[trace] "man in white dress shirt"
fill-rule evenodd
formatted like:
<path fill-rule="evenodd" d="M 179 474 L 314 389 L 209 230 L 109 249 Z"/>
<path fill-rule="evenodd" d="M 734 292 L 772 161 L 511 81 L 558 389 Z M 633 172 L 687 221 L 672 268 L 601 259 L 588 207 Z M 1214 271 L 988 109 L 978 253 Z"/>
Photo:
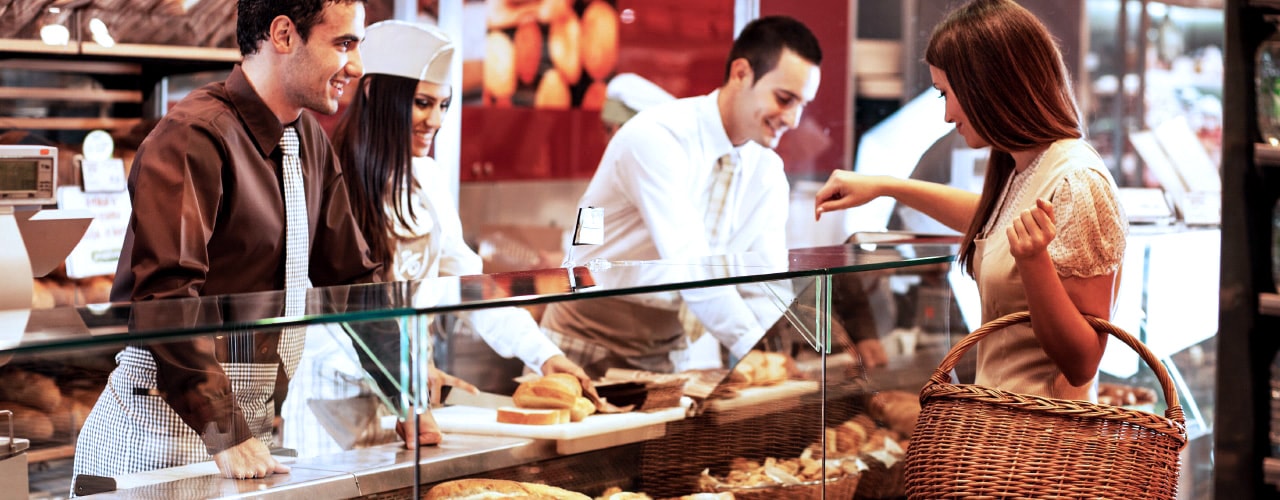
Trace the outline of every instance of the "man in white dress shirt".
<path fill-rule="evenodd" d="M 820 78 L 821 49 L 811 30 L 792 18 L 777 16 L 757 19 L 745 26 L 730 51 L 723 86 L 707 95 L 676 100 L 640 112 L 617 131 L 578 206 L 603 207 L 605 218 L 604 244 L 577 249 L 577 261 L 680 259 L 751 252 L 764 255 L 772 265 L 786 266 L 785 228 L 790 190 L 780 157 L 772 150 L 783 133 L 798 123 L 803 108 L 816 96 Z M 733 286 L 681 291 L 677 294 L 613 298 L 550 304 L 541 322 L 543 330 L 577 363 L 593 376 L 601 376 L 609 366 L 671 372 L 675 365 L 671 355 L 687 345 L 678 312 L 683 304 L 735 358 L 747 354 L 781 312 L 775 304 L 758 305 Z"/>

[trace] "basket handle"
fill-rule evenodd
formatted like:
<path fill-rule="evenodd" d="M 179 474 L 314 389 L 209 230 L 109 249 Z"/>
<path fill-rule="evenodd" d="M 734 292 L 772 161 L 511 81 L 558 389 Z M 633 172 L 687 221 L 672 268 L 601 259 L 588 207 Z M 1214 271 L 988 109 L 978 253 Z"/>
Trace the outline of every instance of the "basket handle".
<path fill-rule="evenodd" d="M 1165 412 L 1165 417 L 1178 422 L 1184 422 L 1185 418 L 1177 396 L 1176 389 L 1166 368 L 1144 344 L 1122 329 L 1105 320 L 1089 315 L 1083 315 L 1085 319 L 1095 331 L 1107 333 L 1119 339 L 1133 349 L 1154 372 L 1161 386 L 1168 407 Z M 1009 314 L 983 324 L 952 347 L 926 385 L 935 384 L 949 384 L 951 379 L 949 373 L 972 346 L 990 334 L 1018 323 L 1030 321 L 1030 312 L 1023 311 Z"/>

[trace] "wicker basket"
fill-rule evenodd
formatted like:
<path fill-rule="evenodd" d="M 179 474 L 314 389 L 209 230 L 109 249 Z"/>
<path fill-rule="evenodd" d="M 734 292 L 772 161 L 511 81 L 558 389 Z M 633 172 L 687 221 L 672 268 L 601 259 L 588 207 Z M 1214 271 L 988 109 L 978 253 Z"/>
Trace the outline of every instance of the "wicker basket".
<path fill-rule="evenodd" d="M 951 385 L 948 374 L 965 352 L 988 334 L 1030 319 L 1027 312 L 1007 315 L 983 325 L 952 348 L 921 391 L 922 408 L 906 458 L 907 495 L 911 498 L 931 499 L 954 498 L 1054 498 L 1175 499 L 1180 469 L 1179 453 L 1187 441 L 1184 416 L 1167 370 L 1141 342 L 1108 322 L 1086 316 L 1093 329 L 1117 337 L 1138 352 L 1160 381 L 1168 407 L 1165 417 L 1113 406 L 1016 394 L 974 385 Z"/>
<path fill-rule="evenodd" d="M 864 499 L 868 500 L 892 498 L 899 498 L 904 495 L 905 479 L 905 463 L 901 461 L 896 462 L 891 468 L 876 460 L 863 458 L 869 469 L 862 472 L 854 498 L 860 500 Z"/>
<path fill-rule="evenodd" d="M 816 500 L 820 499 L 847 500 L 853 499 L 861 476 L 849 474 L 833 478 L 827 479 L 824 497 L 823 485 L 821 481 L 811 481 L 790 485 L 711 488 L 710 493 L 732 492 L 735 500 Z"/>

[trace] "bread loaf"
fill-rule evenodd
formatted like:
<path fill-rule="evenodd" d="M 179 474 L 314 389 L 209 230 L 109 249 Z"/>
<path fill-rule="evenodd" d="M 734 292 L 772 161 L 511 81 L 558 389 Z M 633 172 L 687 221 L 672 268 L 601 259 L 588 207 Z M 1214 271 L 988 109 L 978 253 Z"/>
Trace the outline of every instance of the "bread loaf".
<path fill-rule="evenodd" d="M 835 428 L 837 451 L 843 453 L 856 453 L 868 439 L 868 430 L 856 421 L 850 420 Z"/>
<path fill-rule="evenodd" d="M 526 425 L 552 425 L 570 422 L 569 409 L 534 409 L 511 407 L 499 407 L 497 411 L 497 422 Z"/>
<path fill-rule="evenodd" d="M 576 377 L 566 374 L 551 374 L 538 379 L 520 384 L 513 395 L 513 400 L 516 406 L 523 408 L 548 409 L 570 409 L 574 407 L 576 400 L 582 396 L 582 389 L 579 381 Z"/>
<path fill-rule="evenodd" d="M 638 493 L 623 491 L 619 486 L 611 486 L 599 495 L 596 500 L 653 500 L 651 497 L 643 493 Z"/>
<path fill-rule="evenodd" d="M 472 500 L 514 498 L 525 498 L 551 500 L 592 500 L 588 496 L 551 486 L 506 480 L 490 479 L 461 479 L 438 484 L 430 489 L 424 496 L 424 500 Z"/>
<path fill-rule="evenodd" d="M 879 392 L 872 397 L 868 405 L 868 412 L 872 418 L 884 423 L 888 428 L 906 437 L 910 437 L 913 431 L 921 409 L 918 395 L 903 391 L 893 390 Z"/>
<path fill-rule="evenodd" d="M 32 441 L 47 441 L 54 436 L 55 428 L 49 414 L 36 408 L 9 401 L 0 401 L 0 410 L 8 410 L 12 412 L 13 431 L 16 437 L 28 439 Z M 7 429 L 1 432 L 7 434 Z"/>
<path fill-rule="evenodd" d="M 752 386 L 772 385 L 784 381 L 788 378 L 788 371 L 787 366 L 790 362 L 786 354 L 754 350 L 738 362 L 734 369 L 734 375 L 731 380 L 741 380 Z"/>
<path fill-rule="evenodd" d="M 584 397 L 578 397 L 574 405 L 570 410 L 570 417 L 572 422 L 579 422 L 596 411 L 596 406 L 588 399 Z"/>
<path fill-rule="evenodd" d="M 45 375 L 17 368 L 13 368 L 0 372 L 0 399 L 13 402 L 40 410 L 47 413 L 55 411 L 62 403 L 62 395 L 54 379 Z"/>

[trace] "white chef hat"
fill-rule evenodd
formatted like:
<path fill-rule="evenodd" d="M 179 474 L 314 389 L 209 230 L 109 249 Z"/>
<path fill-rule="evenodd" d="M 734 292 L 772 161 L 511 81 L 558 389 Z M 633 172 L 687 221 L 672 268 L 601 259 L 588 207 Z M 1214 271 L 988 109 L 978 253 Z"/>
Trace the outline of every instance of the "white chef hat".
<path fill-rule="evenodd" d="M 364 40 L 360 48 L 366 74 L 386 74 L 438 84 L 449 84 L 454 46 L 443 32 L 433 26 L 394 20 L 377 22 L 367 27 Z"/>
<path fill-rule="evenodd" d="M 606 89 L 606 99 L 601 111 L 601 116 L 604 121 L 620 125 L 639 112 L 650 107 L 675 99 L 675 97 L 652 82 L 638 75 L 631 73 L 623 73 L 617 75 L 610 80 Z"/>

